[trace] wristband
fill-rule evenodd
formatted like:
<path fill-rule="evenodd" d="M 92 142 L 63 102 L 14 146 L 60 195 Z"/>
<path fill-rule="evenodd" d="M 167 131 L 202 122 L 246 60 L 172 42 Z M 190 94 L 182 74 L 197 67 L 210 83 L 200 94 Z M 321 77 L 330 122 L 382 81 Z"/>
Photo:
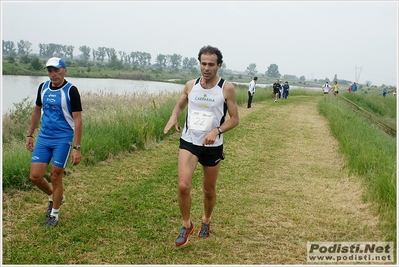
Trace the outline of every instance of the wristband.
<path fill-rule="evenodd" d="M 33 138 L 33 136 L 31 135 L 29 135 L 25 137 Z"/>

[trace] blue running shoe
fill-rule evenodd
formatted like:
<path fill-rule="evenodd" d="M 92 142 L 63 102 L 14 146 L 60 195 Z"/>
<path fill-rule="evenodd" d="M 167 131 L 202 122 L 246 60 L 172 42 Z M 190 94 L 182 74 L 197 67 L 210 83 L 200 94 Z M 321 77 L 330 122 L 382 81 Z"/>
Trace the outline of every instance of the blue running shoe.
<path fill-rule="evenodd" d="M 187 245 L 189 240 L 189 236 L 194 232 L 194 226 L 190 220 L 190 228 L 185 228 L 187 227 L 182 226 L 180 233 L 175 242 L 175 245 L 178 246 L 183 246 Z"/>
<path fill-rule="evenodd" d="M 206 224 L 202 222 L 201 230 L 198 233 L 198 237 L 203 238 L 209 237 L 210 233 L 210 223 L 208 224 Z"/>

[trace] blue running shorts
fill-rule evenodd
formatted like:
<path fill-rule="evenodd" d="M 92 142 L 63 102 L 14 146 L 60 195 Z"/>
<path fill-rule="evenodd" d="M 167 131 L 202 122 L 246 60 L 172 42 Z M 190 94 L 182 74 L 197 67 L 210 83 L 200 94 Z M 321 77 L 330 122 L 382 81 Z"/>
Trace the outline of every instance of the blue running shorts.
<path fill-rule="evenodd" d="M 31 160 L 31 163 L 45 163 L 49 164 L 52 157 L 52 164 L 57 167 L 62 168 L 66 168 L 68 160 L 70 153 L 72 141 L 70 138 L 62 139 L 50 139 L 39 137 L 35 145 Z"/>

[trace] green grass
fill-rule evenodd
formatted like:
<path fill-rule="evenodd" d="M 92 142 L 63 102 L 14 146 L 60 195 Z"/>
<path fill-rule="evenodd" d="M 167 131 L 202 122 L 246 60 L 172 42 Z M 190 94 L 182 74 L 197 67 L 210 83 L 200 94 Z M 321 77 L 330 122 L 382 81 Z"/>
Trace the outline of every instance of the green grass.
<path fill-rule="evenodd" d="M 177 204 L 177 159 L 179 134 L 172 133 L 159 142 L 155 142 L 132 153 L 124 152 L 92 165 L 83 164 L 68 171 L 64 179 L 67 201 L 62 207 L 60 216 L 61 220 L 56 229 L 43 228 L 46 199 L 36 187 L 25 191 L 7 187 L 3 193 L 3 263 L 12 264 L 306 264 L 306 241 L 381 241 L 381 236 L 376 224 L 376 219 L 362 202 L 358 180 L 348 177 L 337 152 L 336 141 L 331 135 L 323 117 L 317 113 L 317 102 L 323 96 L 294 96 L 288 100 L 274 103 L 272 96 L 265 92 L 269 98 L 263 101 L 255 102 L 252 109 L 246 109 L 244 102 L 240 107 L 241 122 L 234 130 L 226 133 L 225 159 L 222 164 L 217 186 L 218 197 L 213 216 L 212 237 L 207 239 L 191 238 L 188 247 L 176 248 L 174 242 L 179 230 L 181 219 Z M 192 219 L 197 228 L 203 212 L 202 171 L 199 166 L 194 173 L 192 189 Z"/>
<path fill-rule="evenodd" d="M 92 93 L 82 93 L 83 121 L 82 152 L 85 156 L 81 164 L 90 166 L 105 160 L 111 156 L 126 152 L 130 152 L 140 149 L 145 149 L 146 145 L 158 142 L 166 137 L 163 133 L 163 129 L 171 114 L 172 109 L 180 97 L 180 93 L 165 93 L 157 94 L 135 93 L 120 95 L 112 93 Z M 23 189 L 32 186 L 27 181 L 29 174 L 30 153 L 20 145 L 25 143 L 26 130 L 29 125 L 33 103 L 25 99 L 20 103 L 16 103 L 14 111 L 3 115 L 2 135 L 3 139 L 3 188 L 13 187 Z M 237 85 L 237 102 L 241 104 L 247 102 L 247 86 Z M 272 97 L 271 89 L 259 89 L 253 101 L 255 103 Z M 183 127 L 185 116 L 185 112 L 179 119 L 179 124 Z M 36 138 L 39 130 L 35 134 Z"/>
<path fill-rule="evenodd" d="M 397 194 L 396 181 L 397 172 L 396 157 L 397 152 L 396 139 L 386 134 L 366 119 L 353 112 L 341 102 L 328 98 L 326 102 L 324 99 L 319 102 L 319 110 L 327 119 L 332 132 L 339 142 L 340 152 L 346 157 L 346 166 L 349 171 L 364 177 L 363 181 L 366 189 L 365 197 L 367 202 L 374 203 L 378 212 L 384 219 L 383 229 L 388 239 L 393 239 L 396 235 L 396 198 Z M 345 96 L 356 102 L 360 106 L 367 108 L 374 113 L 378 113 L 381 116 L 393 116 L 391 111 L 396 109 L 396 102 L 391 102 L 390 105 L 378 104 L 377 99 L 370 99 L 359 94 L 346 94 Z M 381 98 L 378 102 L 384 102 L 386 99 Z"/>
<path fill-rule="evenodd" d="M 211 239 L 201 240 L 193 237 L 188 247 L 181 249 L 174 246 L 174 239 L 177 235 L 180 219 L 176 196 L 177 159 L 179 134 L 171 132 L 166 136 L 161 133 L 180 94 L 146 95 L 82 94 L 84 121 L 82 145 L 83 163 L 75 167 L 68 166 L 64 181 L 67 201 L 62 208 L 60 225 L 55 229 L 42 228 L 46 203 L 43 193 L 28 182 L 30 153 L 24 147 L 25 139 L 20 137 L 20 127 L 15 126 L 17 134 L 12 135 L 15 124 L 8 114 L 3 121 L 8 130 L 3 142 L 3 263 L 8 264 L 292 264 L 306 264 L 305 241 L 396 241 L 396 140 L 354 113 L 331 96 L 326 99 L 318 92 L 292 89 L 289 99 L 274 103 L 271 89 L 258 89 L 255 95 L 253 109 L 246 109 L 247 86 L 236 86 L 241 119 L 239 125 L 226 135 L 226 159 L 223 163 L 217 185 L 218 198 L 214 213 L 214 226 Z M 198 167 L 194 173 L 192 189 L 192 217 L 197 227 L 202 214 L 202 170 Z M 23 111 L 15 118 L 27 116 Z M 328 123 L 327 127 L 324 119 L 318 112 L 325 116 Z M 388 112 L 381 111 L 383 118 Z M 182 114 L 180 123 L 185 122 Z M 28 108 L 21 104 L 20 109 Z"/>
<path fill-rule="evenodd" d="M 375 116 L 380 120 L 390 126 L 396 129 L 396 98 L 391 95 L 389 95 L 385 98 L 380 95 L 373 94 L 357 93 L 344 93 L 343 96 L 361 107 L 371 113 Z"/>

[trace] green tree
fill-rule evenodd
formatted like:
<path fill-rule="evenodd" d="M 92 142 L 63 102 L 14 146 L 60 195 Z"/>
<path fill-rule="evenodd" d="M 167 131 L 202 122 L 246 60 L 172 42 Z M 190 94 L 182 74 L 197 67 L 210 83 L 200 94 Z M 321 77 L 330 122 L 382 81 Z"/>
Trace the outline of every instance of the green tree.
<path fill-rule="evenodd" d="M 220 75 L 225 75 L 226 74 L 227 66 L 224 62 L 223 62 L 220 69 L 219 70 Z"/>
<path fill-rule="evenodd" d="M 108 64 L 108 67 L 112 69 L 123 69 L 123 63 L 118 59 L 116 54 L 113 54 L 111 57 L 111 58 Z"/>
<path fill-rule="evenodd" d="M 98 50 L 92 49 L 92 55 L 93 61 L 96 61 L 97 57 L 97 51 Z"/>
<path fill-rule="evenodd" d="M 195 68 L 199 67 L 198 66 L 198 60 L 196 58 L 192 57 L 191 57 L 188 63 L 188 65 L 190 69 Z"/>
<path fill-rule="evenodd" d="M 31 59 L 32 60 L 28 55 L 24 55 L 20 57 L 20 61 L 25 64 L 27 64 L 31 63 Z"/>
<path fill-rule="evenodd" d="M 105 48 L 105 51 L 108 57 L 108 61 L 111 61 L 114 56 L 116 57 L 116 50 L 113 48 Z"/>
<path fill-rule="evenodd" d="M 177 54 L 174 54 L 170 56 L 170 67 L 176 70 L 178 70 L 180 68 L 182 59 L 182 56 Z"/>
<path fill-rule="evenodd" d="M 15 63 L 16 61 L 15 56 L 11 55 L 8 55 L 6 58 L 6 60 L 10 63 Z"/>
<path fill-rule="evenodd" d="M 119 51 L 118 54 L 119 52 L 120 59 L 122 63 L 126 62 L 124 63 L 128 62 L 127 57 L 128 56 L 126 52 L 124 51 Z"/>
<path fill-rule="evenodd" d="M 67 46 L 68 45 L 64 45 L 63 47 L 62 45 L 62 49 L 65 57 L 71 59 L 73 59 L 73 52 L 75 47 L 71 45 Z"/>
<path fill-rule="evenodd" d="M 300 76 L 299 80 L 300 78 L 300 81 L 305 81 L 306 80 L 305 76 Z"/>
<path fill-rule="evenodd" d="M 96 57 L 98 61 L 103 62 L 104 62 L 104 61 L 106 54 L 106 48 L 104 47 L 99 47 L 96 52 Z"/>
<path fill-rule="evenodd" d="M 281 76 L 278 69 L 278 65 L 274 64 L 271 64 L 268 68 L 268 69 L 265 73 L 266 76 L 268 77 L 279 78 Z"/>
<path fill-rule="evenodd" d="M 39 43 L 39 55 L 45 57 L 63 57 L 64 55 L 63 50 L 63 46 L 58 44 L 51 43 L 49 44 L 45 44 Z"/>
<path fill-rule="evenodd" d="M 192 68 L 196 68 L 198 65 L 197 59 L 193 58 L 193 57 L 191 58 L 185 57 L 182 62 L 182 68 L 186 70 L 191 70 Z"/>
<path fill-rule="evenodd" d="M 135 52 L 131 52 L 130 55 L 130 60 L 133 65 L 139 65 L 139 52 L 137 51 Z"/>
<path fill-rule="evenodd" d="M 157 63 L 155 64 L 161 67 L 165 67 L 167 66 L 167 62 L 166 55 L 160 54 L 158 54 L 155 61 Z"/>
<path fill-rule="evenodd" d="M 23 56 L 26 55 L 30 55 L 28 54 L 32 51 L 31 47 L 32 45 L 33 44 L 27 41 L 21 40 L 17 43 L 18 50 L 18 54 Z"/>
<path fill-rule="evenodd" d="M 82 53 L 81 58 L 86 61 L 88 61 L 90 57 L 91 48 L 90 48 L 87 46 L 80 46 L 79 49 L 79 51 L 83 52 Z"/>
<path fill-rule="evenodd" d="M 10 41 L 4 41 L 3 39 L 2 44 L 2 51 L 3 55 L 11 55 L 15 56 L 16 54 L 16 50 L 14 42 Z"/>
<path fill-rule="evenodd" d="M 248 74 L 248 75 L 253 76 L 258 72 L 256 68 L 256 64 L 255 63 L 251 63 L 247 68 L 246 70 Z"/>
<path fill-rule="evenodd" d="M 183 58 L 182 64 L 182 68 L 186 70 L 186 69 L 190 69 L 188 67 L 189 58 L 188 57 L 184 57 L 186 58 Z"/>
<path fill-rule="evenodd" d="M 138 62 L 140 66 L 147 66 L 151 65 L 151 54 L 144 52 L 137 52 L 138 58 Z"/>
<path fill-rule="evenodd" d="M 31 61 L 31 66 L 34 70 L 38 71 L 43 69 L 44 68 L 44 64 L 42 62 L 38 57 L 34 57 Z"/>

